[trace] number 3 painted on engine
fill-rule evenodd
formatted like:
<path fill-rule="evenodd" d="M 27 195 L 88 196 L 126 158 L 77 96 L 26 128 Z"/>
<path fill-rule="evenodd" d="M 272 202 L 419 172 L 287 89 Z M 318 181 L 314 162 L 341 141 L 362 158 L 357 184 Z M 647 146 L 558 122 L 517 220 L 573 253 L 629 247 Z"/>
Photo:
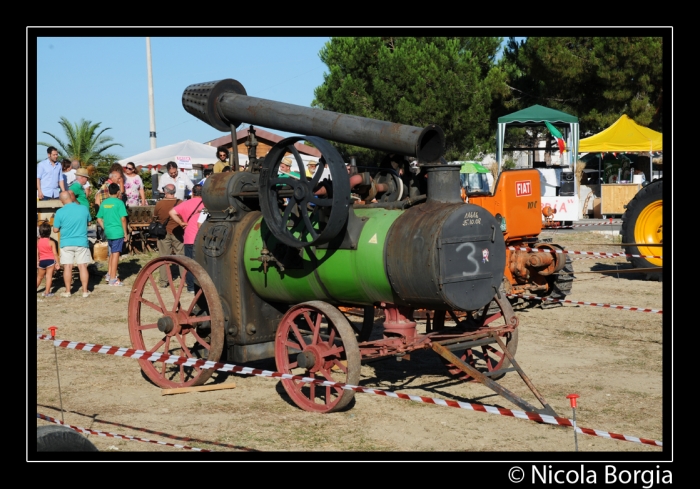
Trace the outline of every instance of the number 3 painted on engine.
<path fill-rule="evenodd" d="M 475 264 L 475 270 L 470 273 L 463 271 L 462 274 L 464 276 L 468 276 L 477 274 L 479 272 L 480 266 L 479 262 L 474 256 L 476 249 L 475 245 L 472 243 L 461 243 L 456 249 L 457 252 L 466 247 L 468 247 L 470 250 L 467 257 L 467 260 Z"/>

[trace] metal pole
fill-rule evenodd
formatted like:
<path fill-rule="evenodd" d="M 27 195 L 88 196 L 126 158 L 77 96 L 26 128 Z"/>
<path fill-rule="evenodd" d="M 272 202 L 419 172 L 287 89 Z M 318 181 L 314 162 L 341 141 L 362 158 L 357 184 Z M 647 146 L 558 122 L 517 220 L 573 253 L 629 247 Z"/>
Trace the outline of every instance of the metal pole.
<path fill-rule="evenodd" d="M 149 138 L 150 136 L 150 148 L 153 149 L 157 148 L 156 141 L 155 114 L 154 107 L 154 93 L 153 84 L 152 67 L 151 54 L 150 37 L 146 37 L 147 55 L 148 86 L 149 100 L 150 128 Z"/>
<path fill-rule="evenodd" d="M 59 369 L 58 365 L 57 352 L 56 347 L 54 342 L 54 348 L 56 367 L 59 396 L 61 413 L 61 421 L 64 422 L 64 414 L 62 403 L 62 397 L 60 385 Z M 58 327 L 52 326 L 48 328 L 50 332 L 53 340 L 55 338 L 55 333 Z"/>
<path fill-rule="evenodd" d="M 237 140 L 236 127 L 234 124 L 231 124 L 230 127 L 232 139 L 232 153 L 230 157 L 232 165 L 231 164 L 233 172 L 238 172 L 240 168 L 239 167 L 239 160 Z"/>

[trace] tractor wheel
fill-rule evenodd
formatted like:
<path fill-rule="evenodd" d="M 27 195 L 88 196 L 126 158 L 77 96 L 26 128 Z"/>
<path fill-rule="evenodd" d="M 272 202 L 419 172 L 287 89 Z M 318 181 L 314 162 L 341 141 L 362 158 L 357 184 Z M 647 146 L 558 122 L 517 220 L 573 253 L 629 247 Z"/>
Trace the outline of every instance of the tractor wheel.
<path fill-rule="evenodd" d="M 37 452 L 96 452 L 98 450 L 92 442 L 82 434 L 72 429 L 65 426 L 60 426 L 50 425 L 48 426 L 41 426 L 37 427 Z"/>
<path fill-rule="evenodd" d="M 629 255 L 645 255 L 647 258 L 637 257 L 628 257 L 634 268 L 662 268 L 662 258 L 651 258 L 647 256 L 662 256 L 662 246 L 644 246 L 644 244 L 663 244 L 663 183 L 661 179 L 651 183 L 640 190 L 628 204 L 622 219 L 621 233 L 623 242 L 634 244 L 625 248 L 625 253 Z M 662 273 L 645 273 L 645 279 L 662 281 Z"/>

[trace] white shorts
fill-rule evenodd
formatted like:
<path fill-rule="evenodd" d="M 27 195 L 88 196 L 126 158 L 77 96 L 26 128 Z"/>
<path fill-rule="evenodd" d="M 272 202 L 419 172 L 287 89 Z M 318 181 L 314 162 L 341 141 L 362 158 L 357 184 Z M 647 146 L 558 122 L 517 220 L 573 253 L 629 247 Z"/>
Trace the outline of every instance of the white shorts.
<path fill-rule="evenodd" d="M 89 264 L 93 263 L 89 248 L 76 246 L 60 247 L 60 261 L 61 265 L 84 264 Z"/>

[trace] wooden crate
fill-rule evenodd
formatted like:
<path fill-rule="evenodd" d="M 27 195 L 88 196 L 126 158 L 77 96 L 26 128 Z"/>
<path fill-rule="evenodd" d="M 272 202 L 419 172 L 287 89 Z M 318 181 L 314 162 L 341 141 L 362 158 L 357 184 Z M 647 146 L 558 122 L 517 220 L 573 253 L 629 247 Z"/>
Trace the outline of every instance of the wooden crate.
<path fill-rule="evenodd" d="M 605 184 L 601 185 L 601 216 L 616 215 L 621 215 L 625 212 L 627 203 L 632 199 L 641 188 L 641 184 Z"/>

